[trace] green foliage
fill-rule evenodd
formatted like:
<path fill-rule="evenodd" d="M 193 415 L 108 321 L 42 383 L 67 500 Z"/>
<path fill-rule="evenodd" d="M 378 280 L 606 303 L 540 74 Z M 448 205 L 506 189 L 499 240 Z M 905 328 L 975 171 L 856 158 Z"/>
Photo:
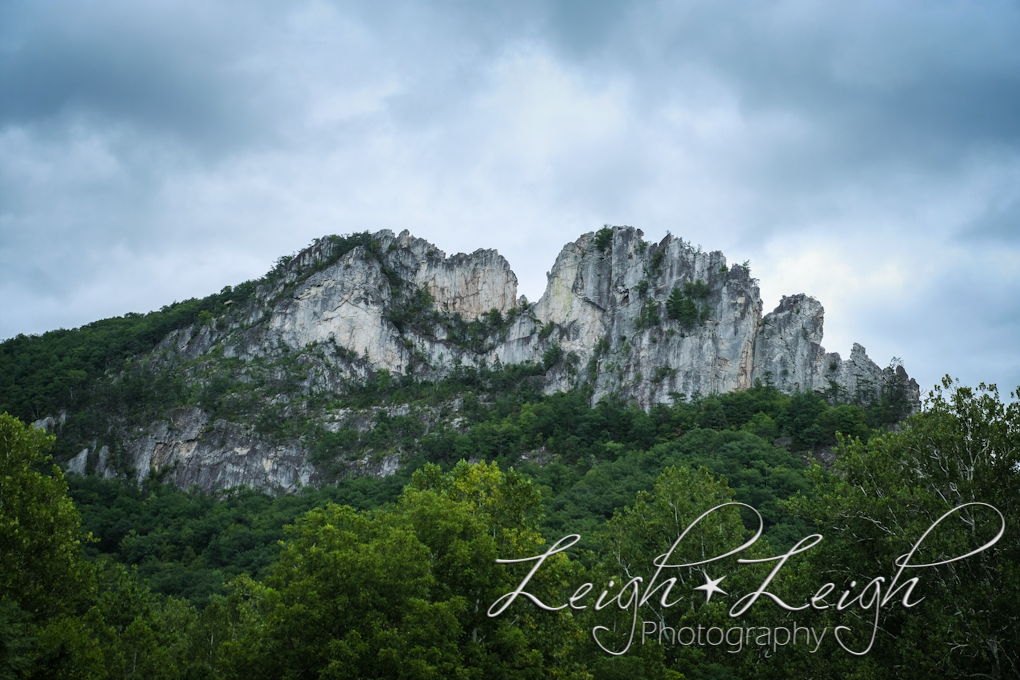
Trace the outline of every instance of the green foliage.
<path fill-rule="evenodd" d="M 697 279 L 693 282 L 685 282 L 684 287 L 684 292 L 688 295 L 696 299 L 706 299 L 711 291 L 710 287 L 700 279 Z"/>
<path fill-rule="evenodd" d="M 90 395 L 87 388 L 108 370 L 119 369 L 127 357 L 149 351 L 172 330 L 194 323 L 202 311 L 210 311 L 224 296 L 229 300 L 233 293 L 177 303 L 146 315 L 133 314 L 92 323 L 75 330 L 50 331 L 41 336 L 18 336 L 0 344 L 0 409 L 28 421 L 55 414 L 63 407 L 73 409 L 84 403 Z"/>
<path fill-rule="evenodd" d="M 888 379 L 879 392 L 878 399 L 874 399 L 871 394 L 862 399 L 854 399 L 859 403 L 866 402 L 867 421 L 870 427 L 879 427 L 885 423 L 898 422 L 910 415 L 914 409 L 908 397 L 906 376 L 900 368 L 898 372 L 892 365 L 885 370 Z"/>
<path fill-rule="evenodd" d="M 767 441 L 771 441 L 777 438 L 780 434 L 780 430 L 776 422 L 769 414 L 762 412 L 757 412 L 748 422 L 741 426 L 741 429 L 761 438 Z"/>
<path fill-rule="evenodd" d="M 649 273 L 652 277 L 657 276 L 661 273 L 661 268 L 666 252 L 665 248 L 658 248 L 653 253 L 650 260 L 649 269 Z"/>
<path fill-rule="evenodd" d="M 625 624 L 626 612 L 541 612 L 522 600 L 504 618 L 485 617 L 485 606 L 520 581 L 529 564 L 497 565 L 495 559 L 538 554 L 545 544 L 573 532 L 584 537 L 571 555 L 550 559 L 531 586 L 550 602 L 563 602 L 581 582 L 604 583 L 647 568 L 686 520 L 710 504 L 733 498 L 759 509 L 766 539 L 745 557 L 789 548 L 818 524 L 836 537 L 774 582 L 775 591 L 802 597 L 815 573 L 846 564 L 838 576 L 848 582 L 881 572 L 930 518 L 969 498 L 991 503 L 1006 514 L 1008 531 L 1017 523 L 1017 405 L 1003 406 L 994 391 L 935 393 L 926 410 L 893 435 L 885 430 L 911 409 L 902 380 L 850 402 L 839 392 L 783 394 L 768 383 L 728 394 L 671 394 L 674 403 L 644 410 L 611 394 L 592 407 L 592 386 L 546 396 L 540 376 L 555 367 L 577 377 L 577 355 L 550 341 L 540 364 L 455 366 L 438 382 L 377 370 L 363 381 L 329 382 L 334 364 L 364 371 L 361 357 L 329 341 L 249 359 L 225 358 L 223 345 L 189 360 L 162 353 L 139 357 L 156 343 L 146 329 L 186 328 L 206 339 L 241 321 L 240 305 L 281 295 L 354 248 L 380 265 L 394 300 L 388 316 L 415 361 L 423 361 L 412 334 L 441 335 L 459 350 L 482 353 L 528 309 L 491 310 L 472 321 L 436 308 L 428 292 L 401 281 L 396 260 L 367 234 L 318 242 L 318 254 L 281 258 L 267 276 L 203 300 L 1 345 L 0 359 L 18 375 L 3 382 L 2 400 L 48 414 L 72 406 L 55 449 L 63 454 L 106 444 L 115 468 L 123 453 L 110 433 L 129 425 L 147 425 L 174 406 L 200 406 L 211 418 L 247 424 L 264 439 L 298 441 L 335 483 L 278 497 L 241 489 L 212 495 L 169 488 L 152 477 L 143 483 L 64 476 L 42 464 L 53 440 L 4 415 L 0 430 L 6 453 L 0 475 L 0 677 L 629 677 L 942 677 L 976 671 L 996 678 L 1018 673 L 1016 652 L 1004 642 L 1017 637 L 1017 542 L 1006 539 L 979 557 L 938 572 L 925 594 L 933 615 L 883 620 L 883 633 L 912 642 L 863 662 L 819 654 L 802 658 L 649 645 L 615 660 L 592 647 L 590 628 L 598 623 Z M 700 279 L 674 289 L 665 304 L 668 318 L 688 327 L 706 321 L 712 289 Z M 714 550 L 746 538 L 750 512 L 724 512 L 699 529 L 700 550 Z M 986 518 L 976 508 L 927 548 L 944 556 L 986 539 Z M 351 461 L 398 453 L 403 467 L 389 478 L 349 477 Z M 801 457 L 839 443 L 837 475 L 806 469 Z M 723 606 L 692 601 L 673 621 L 725 621 Z M 659 325 L 660 311 L 644 280 L 638 329 Z M 727 588 L 748 590 L 756 570 L 728 564 Z M 587 370 L 595 377 L 612 344 L 602 337 Z M 762 625 L 783 621 L 786 614 L 764 611 L 747 620 Z M 666 251 L 654 249 L 649 267 L 658 274 Z M 649 379 L 660 386 L 673 372 L 661 366 Z M 349 419 L 335 427 L 321 422 L 325 413 Z M 557 327 L 548 321 L 538 333 L 546 341 Z M 836 624 L 831 611 L 816 620 Z"/>
<path fill-rule="evenodd" d="M 676 287 L 671 291 L 666 303 L 667 315 L 670 320 L 677 321 L 682 326 L 691 326 L 704 323 L 707 319 L 709 310 L 707 299 L 710 293 L 710 287 L 699 279 L 693 282 L 685 282 L 683 289 Z"/>
<path fill-rule="evenodd" d="M 1020 544 L 1014 535 L 1020 523 L 1020 408 L 1016 401 L 1002 405 L 995 387 L 957 388 L 947 377 L 929 396 L 924 410 L 908 419 L 901 432 L 890 432 L 867 441 L 843 439 L 838 451 L 835 476 L 813 471 L 819 494 L 813 499 L 801 498 L 790 504 L 801 516 L 837 534 L 812 556 L 805 569 L 827 568 L 838 586 L 852 580 L 864 583 L 877 575 L 891 575 L 897 558 L 908 553 L 924 532 L 949 511 L 969 503 L 987 503 L 1002 513 L 1006 535 L 992 547 L 959 561 L 916 571 L 921 605 L 914 609 L 892 608 L 882 618 L 883 637 L 869 655 L 874 662 L 873 678 L 1016 677 L 1020 672 L 1020 650 L 1010 641 L 1020 639 L 1020 621 L 1015 607 L 1020 598 Z M 1002 526 L 996 512 L 983 505 L 972 505 L 950 515 L 925 541 L 911 563 L 922 564 L 951 560 L 990 542 Z M 843 672 L 838 663 L 817 662 L 811 673 L 829 675 Z"/>
<path fill-rule="evenodd" d="M 196 489 L 187 493 L 152 481 L 141 487 L 130 483 L 74 476 L 70 477 L 70 492 L 81 512 L 83 526 L 98 540 L 85 551 L 95 559 L 106 557 L 136 568 L 158 594 L 187 598 L 200 608 L 205 608 L 215 596 L 226 594 L 224 583 L 239 575 L 264 576 L 279 553 L 278 542 L 284 538 L 283 527 L 311 509 L 329 502 L 343 503 L 358 508 L 374 508 L 396 499 L 409 478 L 398 475 L 382 479 L 370 477 L 347 479 L 321 489 L 306 489 L 302 494 L 274 497 L 248 489 L 238 489 L 214 498 Z"/>
<path fill-rule="evenodd" d="M 692 326 L 699 322 L 700 316 L 695 300 L 686 294 L 679 288 L 674 288 L 668 298 L 666 303 L 667 315 L 670 320 L 677 321 L 683 326 Z"/>
<path fill-rule="evenodd" d="M 482 354 L 490 349 L 495 345 L 491 340 L 496 337 L 502 337 L 508 327 L 516 319 L 517 314 L 509 314 L 504 318 L 499 310 L 494 308 L 477 319 L 470 322 L 464 321 L 459 313 L 447 314 L 440 314 L 437 321 L 445 328 L 447 340 L 467 350 Z"/>
<path fill-rule="evenodd" d="M 595 238 L 595 247 L 600 251 L 604 252 L 608 250 L 612 244 L 613 230 L 608 224 L 596 231 Z"/>
<path fill-rule="evenodd" d="M 591 570 L 596 582 L 626 583 L 634 575 L 654 574 L 654 560 L 669 551 L 671 545 L 697 517 L 715 507 L 734 500 L 733 490 L 703 467 L 693 471 L 687 467 L 669 466 L 657 477 L 651 491 L 638 491 L 633 503 L 615 513 L 598 533 L 598 553 L 602 558 Z M 720 649 L 690 648 L 674 645 L 655 645 L 660 654 L 655 657 L 642 648 L 628 650 L 629 659 L 606 659 L 594 645 L 589 646 L 591 656 L 602 656 L 598 666 L 603 673 L 613 675 L 612 671 L 634 670 L 636 658 L 641 658 L 641 677 L 669 677 L 669 673 L 696 674 L 708 664 L 717 664 L 724 671 L 746 664 L 744 673 L 753 670 L 750 658 L 734 659 Z M 736 507 L 730 506 L 710 514 L 697 524 L 671 555 L 671 564 L 700 561 L 708 555 L 721 555 L 743 543 L 751 536 Z M 638 618 L 654 621 L 669 621 L 669 626 L 728 626 L 725 604 L 694 601 L 670 608 L 663 607 L 655 597 L 643 606 Z M 601 612 L 587 611 L 582 614 L 586 627 L 607 626 L 599 641 L 610 650 L 624 649 L 630 628 L 630 613 L 614 607 Z M 741 566 L 732 557 L 709 567 L 712 573 L 726 573 L 727 588 L 751 591 L 760 581 L 761 568 Z M 701 567 L 670 569 L 670 575 L 683 583 L 701 583 L 703 571 Z M 746 558 L 769 555 L 767 548 L 757 545 L 743 554 Z"/>
<path fill-rule="evenodd" d="M 402 296 L 389 307 L 386 313 L 386 318 L 397 327 L 398 332 L 404 333 L 406 327 L 410 327 L 426 332 L 431 332 L 438 320 L 435 314 L 434 305 L 434 300 L 427 288 L 421 287 L 406 295 Z"/>
<path fill-rule="evenodd" d="M 548 370 L 562 361 L 564 356 L 564 352 L 561 346 L 557 343 L 554 343 L 543 352 L 542 362 L 545 370 Z"/>
<path fill-rule="evenodd" d="M 38 429 L 25 426 L 15 418 L 5 413 L 0 415 L 0 600 L 26 613 L 30 621 L 39 622 L 74 610 L 75 603 L 89 596 L 90 567 L 81 556 L 81 543 L 90 539 L 89 535 L 81 531 L 79 514 L 68 496 L 63 474 L 55 464 L 44 473 L 39 468 L 51 459 L 47 453 L 55 438 Z"/>
<path fill-rule="evenodd" d="M 639 331 L 645 329 L 651 328 L 660 324 L 660 319 L 658 309 L 658 303 L 653 299 L 649 298 L 643 304 L 639 315 L 635 322 L 635 329 Z"/>
<path fill-rule="evenodd" d="M 253 678 L 302 677 L 537 677 L 566 661 L 555 654 L 565 637 L 576 636 L 568 616 L 554 617 L 555 627 L 540 623 L 532 611 L 517 609 L 515 619 L 487 617 L 484 606 L 512 589 L 523 572 L 498 565 L 495 559 L 531 555 L 541 540 L 534 528 L 539 498 L 524 479 L 485 465 L 461 465 L 446 476 L 434 466 L 421 470 L 393 508 L 366 514 L 335 505 L 313 510 L 289 529 L 290 537 L 271 576 L 262 584 L 246 579 L 238 581 L 238 597 L 233 601 L 244 621 L 235 646 L 225 650 L 233 675 Z M 564 576 L 571 570 L 565 558 L 551 562 L 548 574 Z M 540 594 L 546 596 L 545 576 L 535 583 Z"/>
<path fill-rule="evenodd" d="M 395 296 L 385 316 L 402 334 L 411 329 L 427 336 L 435 336 L 440 326 L 444 332 L 443 337 L 449 342 L 463 349 L 477 353 L 484 353 L 492 348 L 494 337 L 504 338 L 510 325 L 523 313 L 527 311 L 526 303 L 520 308 L 514 307 L 504 316 L 500 310 L 494 308 L 472 321 L 465 321 L 460 313 L 440 312 L 435 309 L 435 302 L 426 288 L 409 289 L 405 283 L 394 288 Z"/>
<path fill-rule="evenodd" d="M 325 459 L 395 447 L 420 456 L 414 476 L 345 479 L 332 486 L 274 498 L 244 489 L 212 497 L 179 491 L 150 480 L 140 487 L 111 480 L 71 477 L 71 490 L 86 529 L 98 539 L 86 549 L 97 568 L 87 570 L 81 596 L 39 623 L 9 598 L 0 603 L 0 642 L 8 652 L 8 667 L 27 677 L 242 677 L 407 675 L 502 677 L 660 677 L 841 676 L 876 668 L 924 668 L 929 675 L 973 667 L 1002 675 L 1013 673 L 1011 650 L 997 641 L 1015 636 L 1016 546 L 1005 542 L 966 570 L 949 570 L 925 596 L 934 603 L 938 636 L 916 627 L 933 616 L 883 619 L 883 629 L 910 643 L 877 651 L 875 665 L 832 654 L 763 656 L 755 649 L 731 657 L 724 649 L 645 645 L 614 659 L 592 646 L 591 626 L 609 625 L 600 641 L 616 646 L 629 611 L 542 612 L 523 600 L 497 619 L 485 617 L 485 606 L 512 589 L 531 565 L 497 565 L 495 559 L 538 554 L 544 542 L 579 532 L 578 562 L 561 555 L 545 563 L 529 589 L 549 602 L 564 602 L 580 583 L 623 582 L 625 574 L 646 574 L 679 529 L 710 505 L 733 499 L 757 508 L 765 524 L 765 539 L 741 557 L 765 556 L 790 547 L 820 521 L 824 532 L 843 527 L 821 552 L 786 569 L 770 589 L 796 601 L 817 587 L 815 574 L 848 564 L 841 578 L 860 580 L 903 551 L 902 542 L 945 506 L 968 498 L 987 499 L 1016 523 L 1016 407 L 963 391 L 935 400 L 900 433 L 875 437 L 860 406 L 831 405 L 817 394 L 784 395 L 770 385 L 721 395 L 674 395 L 673 406 L 657 405 L 648 412 L 610 396 L 592 408 L 585 390 L 543 396 L 530 381 L 532 368 L 458 369 L 448 382 L 426 384 L 390 374 L 365 386 L 365 404 L 409 404 L 461 394 L 458 431 L 439 424 L 426 433 L 415 411 L 377 409 L 370 429 L 320 433 L 307 439 Z M 861 437 L 845 444 L 837 477 L 815 470 L 813 484 L 798 456 L 769 443 L 780 434 L 809 447 L 847 430 Z M 710 519 L 686 549 L 717 550 L 745 539 L 753 516 L 735 510 Z M 697 600 L 668 612 L 676 624 L 724 625 L 726 604 Z M 728 592 L 749 592 L 770 567 L 736 565 L 735 558 L 719 568 Z M 975 513 L 975 537 L 947 533 L 931 545 L 947 554 L 984 538 Z M 776 608 L 759 607 L 742 620 L 745 625 L 780 625 L 787 619 Z M 815 626 L 843 623 L 819 612 Z M 545 456 L 541 465 L 520 460 L 539 451 Z M 949 640 L 966 644 L 950 653 L 939 647 Z M 457 461 L 470 457 L 499 463 L 473 465 Z M 682 577 L 700 583 L 700 569 Z M 798 516 L 781 507 L 790 498 Z"/>
<path fill-rule="evenodd" d="M 794 449 L 810 448 L 821 445 L 835 445 L 837 440 L 836 436 L 837 432 L 849 437 L 857 437 L 867 440 L 869 434 L 866 412 L 859 406 L 846 404 L 830 407 L 822 395 L 809 392 L 798 392 L 791 396 L 787 407 L 779 416 L 776 423 L 792 435 Z"/>
<path fill-rule="evenodd" d="M 0 344 L 0 412 L 6 411 L 27 422 L 58 413 L 63 408 L 78 413 L 93 400 L 92 387 L 103 375 L 120 371 L 129 358 L 150 352 L 172 331 L 207 322 L 228 312 L 238 315 L 254 301 L 258 288 L 272 288 L 291 275 L 295 276 L 293 286 L 335 262 L 358 246 L 368 247 L 374 242 L 367 233 L 326 237 L 325 256 L 297 273 L 292 271 L 293 257 L 280 258 L 270 272 L 261 279 L 226 288 L 217 294 L 170 304 L 147 314 L 132 313 L 91 323 L 76 329 L 50 331 L 40 336 L 19 335 Z"/>
<path fill-rule="evenodd" d="M 222 361 L 222 346 L 205 356 L 185 362 L 149 352 L 170 332 L 181 328 L 211 325 L 214 318 L 236 326 L 251 311 L 258 291 L 263 305 L 273 305 L 263 299 L 274 290 L 296 285 L 360 245 L 367 247 L 373 242 L 367 233 L 343 237 L 329 237 L 312 245 L 320 252 L 316 257 L 282 258 L 264 278 L 225 289 L 204 299 L 176 303 L 146 315 L 136 314 L 96 322 L 72 331 L 54 331 L 41 336 L 20 336 L 0 344 L 0 407 L 30 421 L 68 409 L 69 414 L 60 427 L 61 436 L 54 450 L 58 459 L 66 459 L 84 446 L 107 445 L 115 452 L 118 445 L 116 430 L 125 424 L 146 425 L 169 408 L 200 403 L 212 416 L 255 423 L 260 431 L 274 438 L 297 436 L 290 415 L 296 409 L 283 404 L 255 417 L 252 412 L 266 401 L 264 394 L 295 396 L 308 380 L 308 364 L 317 351 L 309 349 L 275 359 L 260 356 L 243 367 L 235 360 Z"/>
<path fill-rule="evenodd" d="M 718 395 L 682 397 L 673 407 L 655 406 L 648 414 L 611 397 L 591 408 L 586 388 L 562 394 L 542 395 L 534 378 L 548 369 L 544 365 L 506 366 L 498 370 L 461 367 L 440 383 L 424 383 L 405 377 L 389 376 L 385 387 L 374 381 L 343 403 L 365 409 L 381 404 L 410 404 L 408 415 L 389 416 L 385 411 L 375 411 L 373 427 L 359 432 L 345 427 L 334 433 L 311 427 L 304 436 L 317 464 L 329 467 L 334 461 L 339 475 L 345 462 L 382 451 L 399 451 L 405 461 L 426 460 L 452 465 L 457 459 L 479 457 L 506 465 L 516 465 L 522 456 L 539 448 L 571 464 L 617 457 L 605 448 L 610 441 L 630 451 L 646 449 L 658 442 L 670 441 L 695 428 L 746 431 L 770 442 L 780 436 L 790 437 L 795 451 L 836 444 L 836 431 L 866 439 L 875 431 L 861 426 L 865 410 L 853 405 L 830 406 L 821 396 L 812 394 L 794 398 L 768 386 Z M 462 425 L 456 430 L 444 423 L 430 425 L 424 435 L 427 409 L 441 408 L 458 394 L 464 401 L 457 415 Z M 569 357 L 552 347 L 547 356 L 550 368 Z M 650 377 L 654 380 L 666 380 L 668 368 Z M 803 414 L 805 402 L 811 407 Z"/>
<path fill-rule="evenodd" d="M 655 374 L 649 379 L 654 383 L 660 383 L 668 377 L 675 374 L 675 369 L 672 369 L 667 366 L 659 366 L 656 370 Z"/>
<path fill-rule="evenodd" d="M 190 633 L 199 617 L 192 606 L 175 600 L 159 601 L 122 566 L 105 563 L 100 570 L 86 561 L 80 548 L 92 538 L 80 528 L 80 515 L 68 495 L 64 478 L 56 465 L 47 473 L 40 471 L 53 438 L 24 425 L 6 413 L 0 416 L 0 678 L 187 678 L 190 669 L 200 672 L 204 659 Z"/>

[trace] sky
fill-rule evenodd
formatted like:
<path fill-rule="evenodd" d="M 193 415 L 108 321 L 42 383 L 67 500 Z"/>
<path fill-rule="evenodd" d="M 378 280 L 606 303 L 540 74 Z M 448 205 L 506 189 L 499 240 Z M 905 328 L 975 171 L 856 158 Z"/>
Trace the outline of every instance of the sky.
<path fill-rule="evenodd" d="M 636 226 L 652 241 L 671 233 L 739 263 L 749 259 L 768 312 L 786 295 L 806 292 L 826 307 L 824 347 L 846 356 L 857 341 L 881 367 L 897 358 L 926 390 L 947 373 L 965 383 L 996 382 L 1005 396 L 1020 384 L 1020 5 L 1015 1 L 718 2 L 473 1 L 307 2 L 264 1 L 8 0 L 0 5 L 0 339 L 64 328 L 206 295 L 265 273 L 279 256 L 297 252 L 318 236 L 389 229 L 425 238 L 449 254 L 493 247 L 508 259 L 527 298 L 537 300 L 561 246 L 606 224 Z"/>

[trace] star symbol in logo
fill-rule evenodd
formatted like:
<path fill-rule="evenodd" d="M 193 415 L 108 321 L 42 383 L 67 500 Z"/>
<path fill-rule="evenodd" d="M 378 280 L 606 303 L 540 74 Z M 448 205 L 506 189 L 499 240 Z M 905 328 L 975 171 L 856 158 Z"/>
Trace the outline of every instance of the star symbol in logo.
<path fill-rule="evenodd" d="M 705 577 L 706 582 L 704 585 L 694 588 L 694 590 L 704 590 L 706 593 L 706 604 L 710 601 L 712 595 L 717 592 L 725 596 L 727 593 L 717 586 L 725 577 L 724 576 L 714 580 L 709 577 L 706 572 L 703 572 Z"/>

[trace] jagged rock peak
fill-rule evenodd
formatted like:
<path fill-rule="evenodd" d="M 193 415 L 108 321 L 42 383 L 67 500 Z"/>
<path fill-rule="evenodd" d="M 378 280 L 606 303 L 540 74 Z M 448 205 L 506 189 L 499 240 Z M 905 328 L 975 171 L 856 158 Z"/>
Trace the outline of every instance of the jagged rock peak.
<path fill-rule="evenodd" d="M 657 244 L 644 241 L 642 232 L 632 227 L 616 227 L 586 234 L 563 248 L 549 274 L 547 289 L 535 309 L 538 319 L 559 325 L 562 346 L 590 365 L 595 379 L 595 400 L 614 390 L 634 398 L 644 406 L 671 400 L 676 392 L 688 395 L 744 389 L 751 386 L 753 342 L 760 314 L 758 288 L 745 266 L 728 267 L 722 252 L 706 252 L 670 234 Z"/>
<path fill-rule="evenodd" d="M 460 313 L 464 318 L 473 319 L 495 308 L 505 312 L 515 305 L 518 281 L 507 260 L 494 249 L 479 249 L 470 254 L 460 253 L 449 256 L 430 242 L 413 236 L 406 230 L 395 236 L 391 230 L 382 230 L 369 236 L 383 256 L 375 263 L 382 270 L 389 267 L 404 280 L 427 289 L 438 307 L 446 311 Z M 301 270 L 329 260 L 339 246 L 338 238 L 327 236 L 316 240 L 286 263 L 286 282 L 293 281 Z M 372 262 L 372 258 L 366 258 L 365 246 L 359 246 L 344 255 L 341 262 L 346 270 L 359 261 Z"/>
<path fill-rule="evenodd" d="M 460 367 L 529 363 L 546 393 L 587 384 L 593 404 L 613 393 L 647 408 L 681 398 L 749 388 L 759 381 L 788 392 L 814 390 L 867 402 L 893 387 L 917 407 L 920 391 L 901 366 L 878 367 L 856 343 L 848 360 L 822 348 L 824 310 L 818 300 L 803 294 L 784 297 L 775 310 L 763 316 L 758 285 L 746 265 L 729 265 L 721 251 L 707 252 L 674 235 L 652 244 L 634 227 L 604 227 L 563 246 L 550 270 L 544 295 L 533 305 L 517 298 L 517 279 L 506 260 L 493 249 L 448 256 L 432 244 L 405 231 L 322 238 L 291 258 L 282 258 L 250 298 L 210 322 L 172 332 L 154 352 L 153 363 L 176 371 L 191 372 L 196 388 L 224 373 L 262 400 L 259 407 L 314 421 L 333 433 L 352 418 L 320 405 L 352 384 L 389 379 L 384 371 L 436 381 Z M 281 491 L 321 482 L 321 472 L 300 440 L 269 443 L 248 423 L 229 421 L 190 406 L 170 413 L 161 421 L 123 433 L 123 451 L 140 480 L 151 470 L 172 470 L 177 485 L 198 484 L 208 491 L 240 484 Z M 399 463 L 399 454 L 387 453 L 383 458 L 346 461 L 349 474 L 389 474 Z M 72 461 L 71 468 L 106 474 L 109 450 L 92 446 Z M 273 392 L 273 385 L 287 383 L 289 392 Z"/>
<path fill-rule="evenodd" d="M 692 395 L 746 389 L 759 379 L 785 390 L 827 390 L 853 396 L 880 391 L 896 377 L 894 371 L 877 367 L 858 344 L 847 361 L 821 347 L 824 311 L 819 301 L 802 294 L 784 297 L 776 309 L 763 317 L 758 285 L 746 265 L 729 266 L 721 251 L 706 251 L 670 234 L 657 243 L 646 242 L 640 230 L 624 225 L 587 233 L 562 248 L 550 270 L 545 291 L 535 306 L 517 310 L 517 279 L 506 260 L 493 249 L 448 256 L 426 240 L 384 230 L 306 279 L 273 307 L 265 339 L 298 349 L 311 343 L 332 341 L 369 360 L 369 369 L 439 377 L 454 361 L 470 365 L 548 361 L 554 345 L 564 358 L 547 373 L 547 390 L 565 389 L 587 381 L 594 386 L 594 401 L 614 391 L 648 406 L 669 401 L 679 394 Z M 395 322 L 394 308 L 404 304 L 408 290 L 428 290 L 437 311 L 472 321 L 495 311 L 502 315 L 514 310 L 513 322 L 473 348 L 462 347 L 442 328 Z M 305 268 L 332 255 L 331 236 L 319 240 L 288 263 L 287 283 Z M 914 402 L 919 390 L 908 384 Z"/>

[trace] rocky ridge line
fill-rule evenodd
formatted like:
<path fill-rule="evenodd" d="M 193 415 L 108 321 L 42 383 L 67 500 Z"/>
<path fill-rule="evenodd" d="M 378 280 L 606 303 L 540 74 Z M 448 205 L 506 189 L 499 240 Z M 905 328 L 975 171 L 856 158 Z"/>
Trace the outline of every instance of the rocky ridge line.
<path fill-rule="evenodd" d="M 150 359 L 156 364 L 187 375 L 203 362 L 230 360 L 241 366 L 236 380 L 255 381 L 258 366 L 271 365 L 270 376 L 291 357 L 301 356 L 301 388 L 307 395 L 342 391 L 348 382 L 370 380 L 384 371 L 437 380 L 459 366 L 493 366 L 531 362 L 546 365 L 542 386 L 547 393 L 590 384 L 593 404 L 613 392 L 646 408 L 685 395 L 718 393 L 750 388 L 758 380 L 785 391 L 812 390 L 865 401 L 896 385 L 917 405 L 920 390 L 901 367 L 880 369 L 856 343 L 848 360 L 821 348 L 824 311 L 819 301 L 802 294 L 785 297 L 774 311 L 763 316 L 758 286 L 746 265 L 729 266 L 721 252 L 705 252 L 672 235 L 651 244 L 632 226 L 586 234 L 564 246 L 549 273 L 545 293 L 535 305 L 517 296 L 517 279 L 506 260 L 493 249 L 449 256 L 421 238 L 385 231 L 336 258 L 335 242 L 323 238 L 287 262 L 281 277 L 258 290 L 253 303 L 206 324 L 171 332 Z M 209 491 L 243 484 L 277 492 L 323 482 L 324 476 L 300 441 L 268 443 L 243 424 L 210 417 L 198 407 L 176 409 L 156 423 L 124 428 L 120 469 L 130 469 L 139 480 L 152 470 L 164 471 L 180 488 L 196 484 Z M 69 470 L 114 475 L 108 451 L 97 443 L 69 462 Z M 380 459 L 351 461 L 347 474 L 389 474 L 401 462 L 391 454 Z M 346 418 L 327 410 L 320 413 L 324 428 L 335 431 Z M 266 393 L 271 403 L 286 405 L 293 396 Z M 481 328 L 487 335 L 466 337 Z"/>

